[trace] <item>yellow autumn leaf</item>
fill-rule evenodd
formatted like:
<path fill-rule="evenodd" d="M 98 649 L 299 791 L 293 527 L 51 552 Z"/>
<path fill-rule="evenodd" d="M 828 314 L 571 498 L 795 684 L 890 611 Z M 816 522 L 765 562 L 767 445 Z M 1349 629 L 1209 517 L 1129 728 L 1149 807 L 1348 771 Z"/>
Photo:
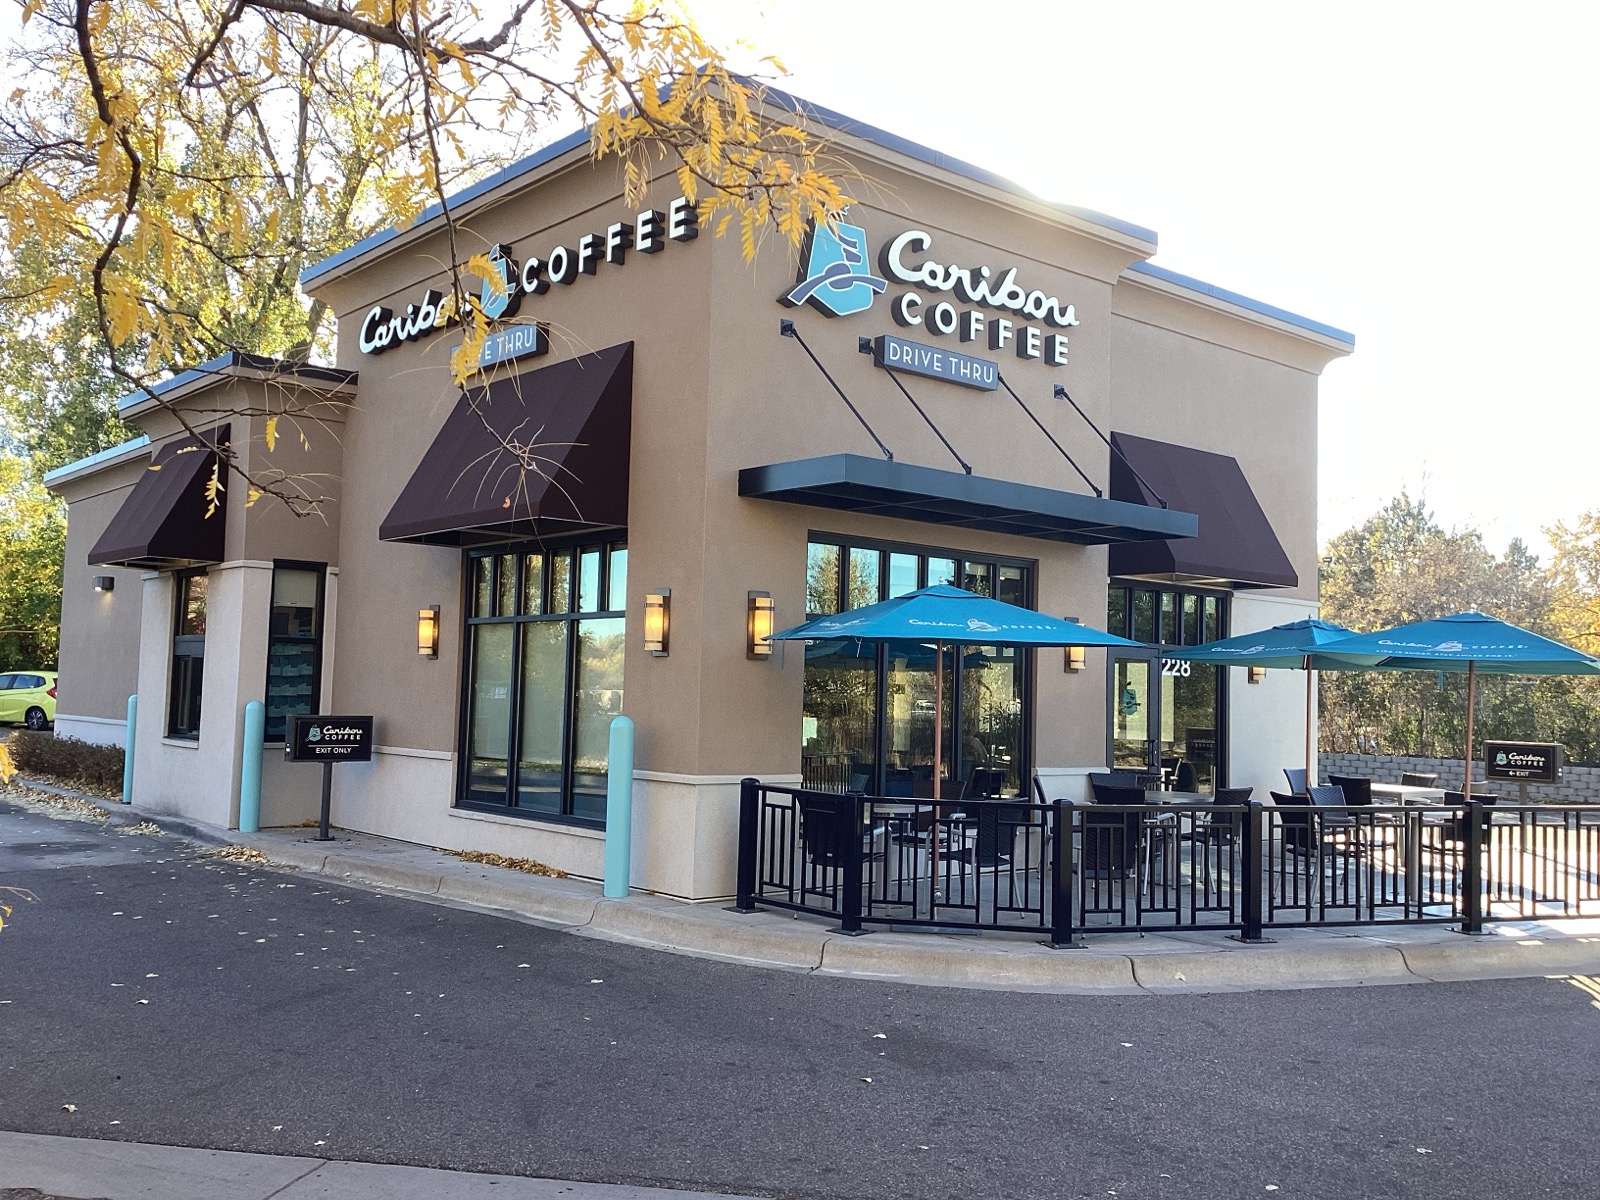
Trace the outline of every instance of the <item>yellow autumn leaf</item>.
<path fill-rule="evenodd" d="M 269 452 L 275 451 L 277 438 L 277 428 L 280 418 L 277 414 L 267 418 L 264 424 L 264 438 Z"/>

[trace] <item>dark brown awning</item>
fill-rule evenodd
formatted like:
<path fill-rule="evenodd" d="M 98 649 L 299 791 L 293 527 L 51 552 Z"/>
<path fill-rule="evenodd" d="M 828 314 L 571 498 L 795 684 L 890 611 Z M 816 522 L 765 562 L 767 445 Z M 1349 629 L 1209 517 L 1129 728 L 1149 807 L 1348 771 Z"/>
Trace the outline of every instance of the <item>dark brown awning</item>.
<path fill-rule="evenodd" d="M 1156 506 L 1162 498 L 1170 507 L 1199 515 L 1199 536 L 1179 541 L 1155 541 L 1111 546 L 1108 573 L 1123 576 L 1152 576 L 1181 581 L 1226 583 L 1238 587 L 1295 587 L 1298 577 L 1236 459 L 1229 456 L 1115 432 L 1110 436 L 1117 451 L 1111 454 L 1110 492 L 1113 499 Z"/>
<path fill-rule="evenodd" d="M 223 562 L 225 557 L 226 487 L 217 494 L 215 511 L 206 516 L 211 504 L 204 491 L 219 457 L 212 447 L 229 443 L 231 426 L 223 425 L 196 438 L 187 438 L 162 446 L 155 454 L 151 469 L 145 471 L 88 555 L 88 564 L 159 569 Z"/>
<path fill-rule="evenodd" d="M 631 428 L 632 342 L 496 381 L 466 394 L 453 410 L 380 527 L 380 540 L 463 546 L 542 537 L 589 529 L 627 526 Z M 532 447 L 533 471 L 501 443 L 508 441 Z"/>

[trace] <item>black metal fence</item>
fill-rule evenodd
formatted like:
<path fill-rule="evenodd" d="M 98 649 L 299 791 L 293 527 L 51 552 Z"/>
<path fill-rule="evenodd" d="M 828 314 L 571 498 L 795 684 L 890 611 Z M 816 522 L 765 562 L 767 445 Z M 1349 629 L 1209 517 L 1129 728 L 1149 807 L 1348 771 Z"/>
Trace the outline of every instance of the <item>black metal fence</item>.
<path fill-rule="evenodd" d="M 742 784 L 737 909 L 779 908 L 836 918 L 842 931 L 857 934 L 867 925 L 995 930 L 1043 934 L 1052 945 L 1070 945 L 1086 933 L 1170 930 L 1234 931 L 1248 941 L 1275 927 L 1458 922 L 1466 932 L 1480 932 L 1488 921 L 1600 916 L 1600 809 L 1580 806 L 1351 806 L 1345 808 L 1210 804 L 1093 805 L 999 800 L 932 801 L 770 786 L 749 779 Z"/>

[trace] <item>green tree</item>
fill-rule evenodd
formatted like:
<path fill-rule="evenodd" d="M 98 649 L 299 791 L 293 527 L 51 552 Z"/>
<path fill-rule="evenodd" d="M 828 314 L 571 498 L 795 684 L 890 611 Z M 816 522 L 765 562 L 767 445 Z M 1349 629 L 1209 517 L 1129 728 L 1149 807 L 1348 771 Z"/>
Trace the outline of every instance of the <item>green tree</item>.
<path fill-rule="evenodd" d="M 1497 558 L 1476 529 L 1444 530 L 1421 501 L 1402 492 L 1371 518 L 1334 538 L 1326 548 L 1321 594 L 1324 618 L 1360 630 L 1373 630 L 1476 608 L 1546 636 L 1562 636 L 1556 616 L 1559 589 L 1524 543 L 1515 541 Z M 1459 673 L 1345 671 L 1321 674 L 1321 709 L 1324 746 L 1336 750 L 1380 749 L 1384 753 L 1448 756 L 1460 753 L 1465 732 L 1465 680 Z M 1585 681 L 1561 677 L 1479 676 L 1475 733 L 1482 738 L 1562 741 L 1576 762 L 1596 756 L 1592 686 Z"/>
<path fill-rule="evenodd" d="M 34 478 L 28 461 L 11 454 L 0 454 L 0 672 L 26 668 L 52 668 L 56 665 L 63 554 L 65 546 L 65 519 L 60 505 Z"/>

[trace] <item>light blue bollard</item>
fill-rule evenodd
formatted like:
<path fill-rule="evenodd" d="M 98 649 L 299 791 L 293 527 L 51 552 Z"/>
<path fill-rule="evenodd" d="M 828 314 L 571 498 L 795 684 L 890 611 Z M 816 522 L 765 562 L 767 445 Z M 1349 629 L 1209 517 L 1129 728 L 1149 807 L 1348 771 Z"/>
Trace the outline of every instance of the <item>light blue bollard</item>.
<path fill-rule="evenodd" d="M 124 748 L 124 767 L 121 803 L 132 804 L 132 797 L 138 698 L 136 694 L 128 696 Z"/>
<path fill-rule="evenodd" d="M 241 751 L 241 778 L 239 808 L 239 830 L 243 833 L 259 833 L 262 764 L 265 722 L 265 709 L 262 701 L 251 701 L 245 706 L 244 729 Z"/>
<path fill-rule="evenodd" d="M 631 718 L 619 714 L 609 726 L 609 748 L 603 895 L 607 898 L 624 898 L 628 895 L 631 858 L 631 822 L 635 727 Z"/>

